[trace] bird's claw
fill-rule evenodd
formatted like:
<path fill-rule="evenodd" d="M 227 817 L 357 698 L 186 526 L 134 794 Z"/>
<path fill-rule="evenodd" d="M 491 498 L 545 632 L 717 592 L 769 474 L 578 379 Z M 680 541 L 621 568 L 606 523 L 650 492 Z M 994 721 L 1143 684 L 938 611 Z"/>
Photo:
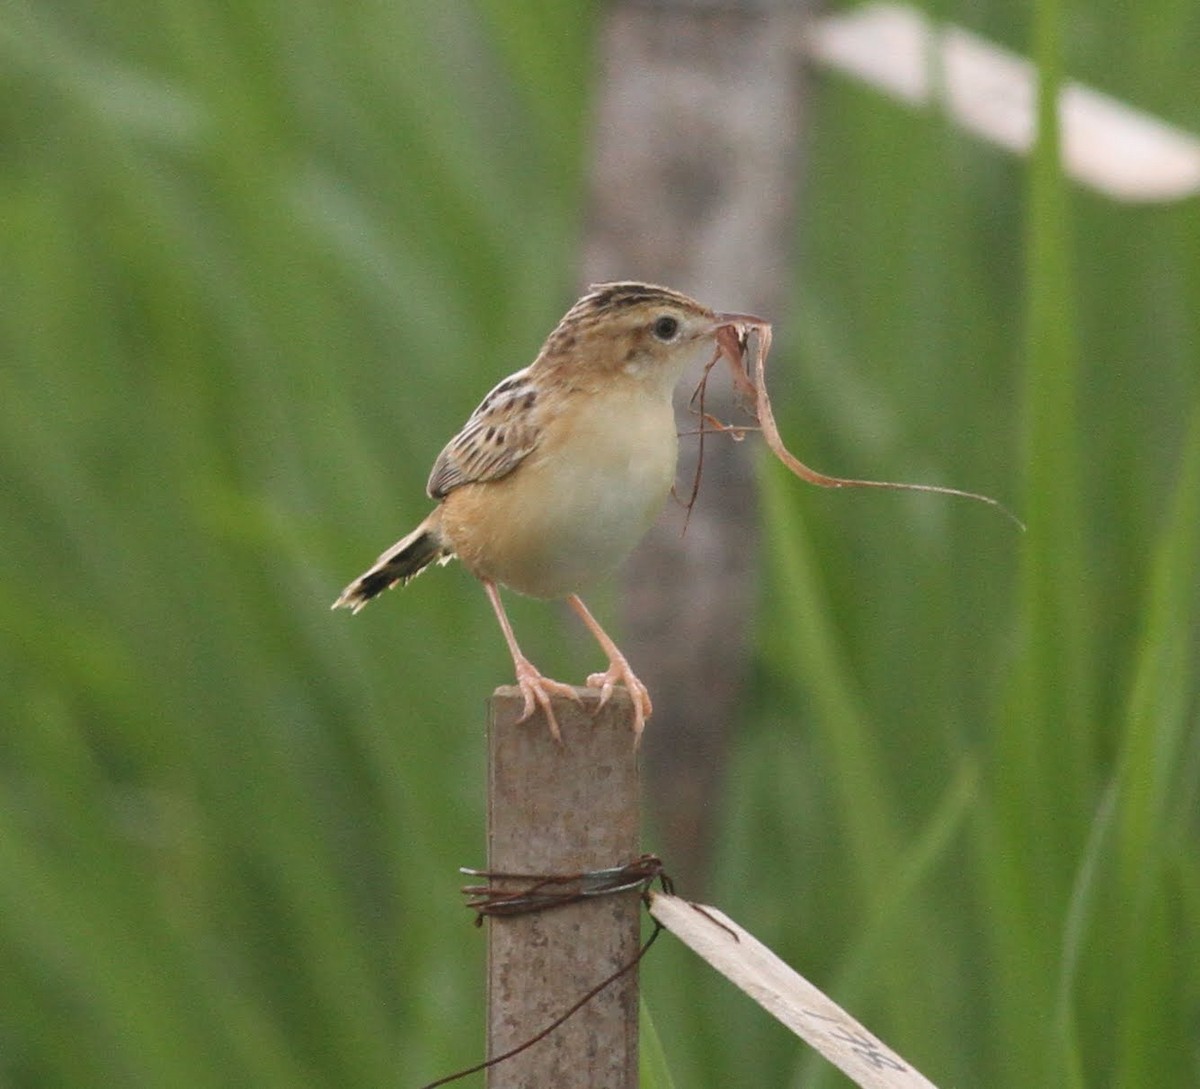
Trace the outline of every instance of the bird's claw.
<path fill-rule="evenodd" d="M 617 684 L 622 684 L 629 691 L 634 710 L 634 721 L 633 726 L 635 745 L 639 745 L 646 721 L 651 716 L 653 708 L 648 689 L 633 672 L 627 661 L 622 659 L 612 661 L 607 672 L 589 675 L 586 682 L 588 688 L 599 688 L 600 698 L 595 709 L 596 713 L 607 704 Z"/>
<path fill-rule="evenodd" d="M 611 672 L 590 674 L 586 680 L 586 687 L 600 689 L 600 698 L 592 713 L 596 713 L 605 706 L 611 697 L 615 687 L 616 680 Z"/>
<path fill-rule="evenodd" d="M 578 704 L 582 702 L 578 692 L 573 686 L 547 678 L 527 659 L 521 659 L 516 664 L 516 680 L 524 701 L 523 712 L 517 722 L 524 722 L 530 718 L 536 708 L 540 707 L 544 713 L 552 736 L 557 743 L 562 744 L 562 735 L 552 708 L 552 696 L 558 695 L 570 698 Z"/>

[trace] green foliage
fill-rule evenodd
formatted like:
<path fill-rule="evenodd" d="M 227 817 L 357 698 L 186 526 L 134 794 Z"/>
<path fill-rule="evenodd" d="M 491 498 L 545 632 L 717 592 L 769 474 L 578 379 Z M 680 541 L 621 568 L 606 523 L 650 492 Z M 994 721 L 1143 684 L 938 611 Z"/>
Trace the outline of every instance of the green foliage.
<path fill-rule="evenodd" d="M 640 1089 L 676 1089 L 670 1074 L 668 1062 L 650 1013 L 643 1000 L 639 1009 L 639 1077 Z"/>
<path fill-rule="evenodd" d="M 479 1058 L 483 938 L 454 906 L 458 866 L 482 860 L 482 697 L 509 669 L 483 596 L 461 571 L 436 572 L 353 620 L 326 608 L 343 584 L 426 511 L 421 490 L 432 455 L 490 382 L 525 362 L 573 295 L 593 13 L 547 2 L 383 5 L 28 4 L 13 0 L 0 17 L 0 298 L 0 717 L 0 1084 L 24 1087 L 415 1085 Z M 1051 139 L 1024 165 L 841 79 L 815 84 L 800 278 L 769 368 L 784 435 L 799 455 L 829 472 L 944 483 L 994 493 L 1029 521 L 1024 536 L 987 508 L 926 496 L 811 491 L 767 463 L 760 474 L 767 527 L 756 683 L 731 771 L 714 899 L 944 1086 L 1164 1086 L 1196 1083 L 1200 1003 L 1200 579 L 1200 209 L 1118 207 L 1061 181 Z M 1073 9 L 1039 0 L 1029 25 L 1010 7 L 937 11 L 1200 132 L 1194 77 L 1197 14 L 1176 0 Z M 646 1082 L 701 1086 L 842 1084 L 781 1028 L 665 936 L 641 969 L 656 1023 Z M 526 650 L 549 670 L 579 676 L 591 666 L 550 609 L 515 605 Z"/>

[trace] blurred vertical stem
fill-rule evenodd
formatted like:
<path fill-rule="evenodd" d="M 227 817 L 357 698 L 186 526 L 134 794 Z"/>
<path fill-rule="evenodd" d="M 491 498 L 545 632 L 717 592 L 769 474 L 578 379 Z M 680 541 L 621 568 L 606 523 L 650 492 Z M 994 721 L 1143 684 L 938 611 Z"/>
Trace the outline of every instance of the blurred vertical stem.
<path fill-rule="evenodd" d="M 987 860 L 997 900 L 1006 906 L 994 919 L 996 948 L 1003 984 L 998 993 L 1001 1063 L 1011 1084 L 1071 1084 L 1073 1043 L 1057 1035 L 1053 1020 L 1043 1017 L 1053 1000 L 1054 972 L 1071 877 L 1086 835 L 1085 821 L 1094 769 L 1091 684 L 1087 667 L 1092 613 L 1087 584 L 1077 401 L 1078 344 L 1070 251 L 1070 208 L 1060 164 L 1058 97 L 1061 76 L 1059 0 L 1038 0 L 1034 12 L 1033 53 L 1039 75 L 1037 110 L 1038 137 L 1030 168 L 1026 245 L 1027 321 L 1025 350 L 1024 435 L 1027 534 L 1023 542 L 1018 649 L 1012 687 L 995 737 L 995 808 L 991 811 Z"/>
<path fill-rule="evenodd" d="M 1091 810 L 1086 801 L 1092 762 L 1088 634 L 1093 610 L 1089 601 L 1077 406 L 1078 352 L 1073 278 L 1070 260 L 1070 208 L 1061 168 L 1057 103 L 1060 82 L 1058 0 L 1039 0 L 1036 9 L 1034 53 L 1041 76 L 1038 104 L 1039 139 L 1031 167 L 1027 247 L 1027 331 L 1024 411 L 1027 533 L 1022 559 L 1021 602 L 1024 643 L 1015 706 L 1019 719 L 1009 735 L 1019 743 L 1031 787 L 1041 782 L 1048 811 L 1078 816 Z M 1059 828 L 1078 835 L 1082 828 Z"/>
<path fill-rule="evenodd" d="M 675 1089 L 675 1084 L 672 1078 L 664 1049 L 644 997 L 639 1005 L 639 1032 L 640 1038 L 639 1073 L 642 1089 Z"/>
<path fill-rule="evenodd" d="M 1126 1089 L 1158 1083 L 1164 1070 L 1177 1070 L 1182 1085 L 1194 1072 L 1194 1023 L 1185 1005 L 1164 998 L 1176 992 L 1179 968 L 1173 900 L 1182 858 L 1187 871 L 1195 854 L 1180 836 L 1194 807 L 1184 783 L 1188 744 L 1194 742 L 1197 723 L 1195 671 L 1200 600 L 1194 579 L 1200 566 L 1200 406 L 1194 407 L 1173 501 L 1150 572 L 1144 627 L 1140 637 L 1117 772 L 1119 791 L 1116 846 L 1117 913 L 1110 934 L 1120 954 L 1115 1023 L 1119 1026 L 1112 1084 Z"/>

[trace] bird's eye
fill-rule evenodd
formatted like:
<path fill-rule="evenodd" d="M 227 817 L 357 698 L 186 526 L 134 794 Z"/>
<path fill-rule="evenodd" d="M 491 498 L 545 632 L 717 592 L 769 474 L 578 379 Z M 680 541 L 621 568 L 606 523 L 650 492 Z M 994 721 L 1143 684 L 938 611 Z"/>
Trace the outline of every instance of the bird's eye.
<path fill-rule="evenodd" d="M 679 321 L 674 316 L 664 315 L 657 318 L 652 327 L 653 334 L 659 339 L 663 341 L 669 341 L 676 335 L 679 329 Z"/>

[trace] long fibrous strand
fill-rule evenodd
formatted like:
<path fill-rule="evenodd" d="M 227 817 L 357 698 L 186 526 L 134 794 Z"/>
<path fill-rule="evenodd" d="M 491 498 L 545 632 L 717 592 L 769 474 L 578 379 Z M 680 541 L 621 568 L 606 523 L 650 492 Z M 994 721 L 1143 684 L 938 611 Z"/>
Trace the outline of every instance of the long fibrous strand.
<path fill-rule="evenodd" d="M 995 507 L 1023 531 L 1026 527 L 1022 521 L 999 501 L 989 496 L 942 485 L 871 480 L 837 477 L 814 470 L 795 457 L 784 444 L 776 423 L 765 383 L 765 362 L 771 342 L 771 326 L 765 321 L 732 321 L 717 330 L 717 348 L 713 358 L 708 364 L 692 401 L 699 399 L 699 411 L 704 419 L 704 388 L 711 369 L 723 355 L 732 367 L 736 388 L 752 401 L 759 426 L 771 451 L 793 473 L 809 483 L 826 488 L 862 487 L 923 492 L 965 498 Z M 751 379 L 745 360 L 750 332 L 754 334 L 754 373 Z M 694 503 L 700 480 L 698 474 L 690 501 Z M 701 443 L 706 429 L 701 427 Z"/>

